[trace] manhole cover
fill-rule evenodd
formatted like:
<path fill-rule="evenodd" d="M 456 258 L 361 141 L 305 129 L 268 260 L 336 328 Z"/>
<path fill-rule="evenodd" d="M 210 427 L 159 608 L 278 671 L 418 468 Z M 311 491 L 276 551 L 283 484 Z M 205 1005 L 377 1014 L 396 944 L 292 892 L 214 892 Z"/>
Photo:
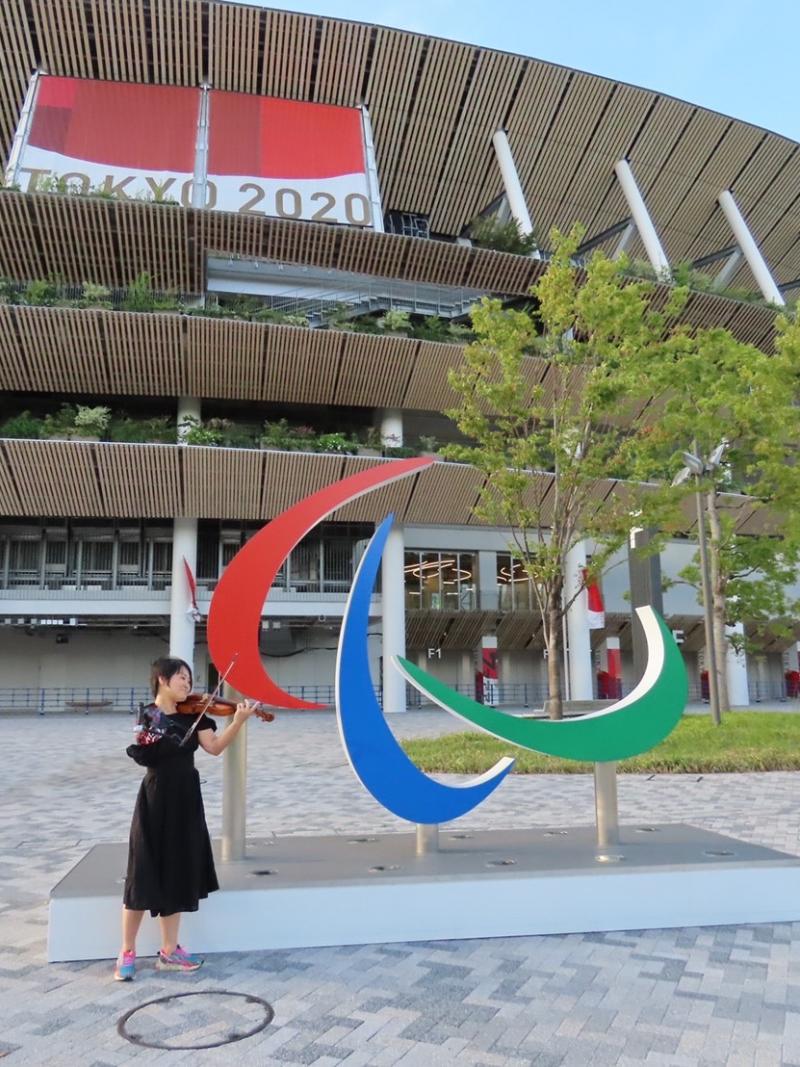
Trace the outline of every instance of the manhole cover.
<path fill-rule="evenodd" d="M 642 826 L 636 828 L 634 832 L 641 833 L 651 833 L 660 832 L 659 828 L 651 826 Z"/>
<path fill-rule="evenodd" d="M 449 835 L 453 839 L 464 840 L 473 838 L 473 834 L 465 832 L 457 832 Z"/>
<path fill-rule="evenodd" d="M 401 869 L 399 865 L 376 865 L 369 868 L 369 873 L 377 873 L 387 871 L 392 871 Z"/>
<path fill-rule="evenodd" d="M 348 839 L 348 843 L 356 844 L 360 844 L 373 843 L 378 839 L 375 837 L 358 837 L 356 838 Z"/>
<path fill-rule="evenodd" d="M 717 849 L 704 850 L 704 854 L 710 857 L 726 857 L 733 856 L 736 854 L 733 850 Z"/>
<path fill-rule="evenodd" d="M 175 994 L 149 1001 L 125 1013 L 117 1022 L 117 1030 L 121 1037 L 136 1045 L 164 1050 L 198 1050 L 218 1047 L 251 1037 L 265 1029 L 274 1017 L 273 1008 L 264 1000 L 254 995 L 223 991 L 204 991 Z"/>
<path fill-rule="evenodd" d="M 491 860 L 486 863 L 486 867 L 503 867 L 515 865 L 517 861 L 509 858 L 502 858 L 504 859 Z"/>
<path fill-rule="evenodd" d="M 564 830 L 549 830 L 544 832 L 544 836 L 568 836 L 568 831 Z"/>
<path fill-rule="evenodd" d="M 251 872 L 254 876 L 269 876 L 277 874 L 277 871 L 269 869 L 258 869 Z"/>

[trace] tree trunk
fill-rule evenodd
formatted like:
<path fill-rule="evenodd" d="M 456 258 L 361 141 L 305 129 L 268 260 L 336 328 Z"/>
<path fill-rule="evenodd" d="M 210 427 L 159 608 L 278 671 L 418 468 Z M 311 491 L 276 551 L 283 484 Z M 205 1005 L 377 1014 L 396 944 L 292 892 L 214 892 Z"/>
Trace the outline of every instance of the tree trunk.
<path fill-rule="evenodd" d="M 545 704 L 545 711 L 550 719 L 559 720 L 563 717 L 562 690 L 561 685 L 561 612 L 552 599 L 548 607 L 546 623 L 547 670 L 548 682 L 548 698 Z M 559 589 L 558 596 L 559 601 L 561 593 Z"/>
<path fill-rule="evenodd" d="M 721 569 L 721 549 L 722 531 L 716 503 L 716 492 L 712 490 L 706 494 L 706 509 L 709 521 L 709 566 L 712 595 L 712 620 L 713 638 L 717 665 L 719 709 L 721 715 L 730 710 L 727 680 L 727 666 L 728 644 L 726 632 L 726 582 Z"/>

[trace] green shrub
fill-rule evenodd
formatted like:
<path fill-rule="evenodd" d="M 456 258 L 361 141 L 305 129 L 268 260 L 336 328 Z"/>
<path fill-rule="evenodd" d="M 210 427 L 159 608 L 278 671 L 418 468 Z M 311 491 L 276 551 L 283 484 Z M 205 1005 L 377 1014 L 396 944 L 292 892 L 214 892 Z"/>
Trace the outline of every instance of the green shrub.
<path fill-rule="evenodd" d="M 74 420 L 74 428 L 78 435 L 93 436 L 102 436 L 107 430 L 111 416 L 110 408 L 103 406 L 88 406 L 78 405 Z"/>
<path fill-rule="evenodd" d="M 0 437 L 11 438 L 37 439 L 41 436 L 43 425 L 42 419 L 32 415 L 30 411 L 26 410 L 4 421 L 0 427 Z"/>
<path fill-rule="evenodd" d="M 252 321 L 263 323 L 279 324 L 303 327 L 308 327 L 308 318 L 303 315 L 286 313 L 270 308 L 264 308 L 252 314 Z"/>
<path fill-rule="evenodd" d="M 520 255 L 529 255 L 537 249 L 537 242 L 535 234 L 523 235 L 517 221 L 513 219 L 503 222 L 493 216 L 475 219 L 470 226 L 470 232 L 473 242 L 479 247 Z"/>
<path fill-rule="evenodd" d="M 83 293 L 80 303 L 85 307 L 110 309 L 112 307 L 111 298 L 111 291 L 106 286 L 87 281 L 82 285 Z"/>
<path fill-rule="evenodd" d="M 316 446 L 318 451 L 328 453 L 351 454 L 357 451 L 358 443 L 354 441 L 345 434 L 338 432 L 334 432 L 321 435 L 316 439 Z"/>
<path fill-rule="evenodd" d="M 408 333 L 411 328 L 410 316 L 408 312 L 391 308 L 377 321 L 377 326 L 382 330 L 388 333 Z"/>
<path fill-rule="evenodd" d="M 43 436 L 50 437 L 66 435 L 70 436 L 74 433 L 77 410 L 75 405 L 64 403 L 57 412 L 47 414 L 44 418 L 42 428 Z"/>
<path fill-rule="evenodd" d="M 30 281 L 24 290 L 23 299 L 25 304 L 33 306 L 52 306 L 56 301 L 59 294 L 57 285 L 53 281 L 41 279 Z"/>
<path fill-rule="evenodd" d="M 18 284 L 11 279 L 4 277 L 0 277 L 0 304 L 18 304 L 20 301 L 20 293 Z"/>
<path fill-rule="evenodd" d="M 223 434 L 221 430 L 203 424 L 196 416 L 186 415 L 179 422 L 179 438 L 185 445 L 218 446 L 223 443 Z"/>
<path fill-rule="evenodd" d="M 121 443 L 176 443 L 176 428 L 174 420 L 169 416 L 156 416 L 140 419 L 129 416 L 123 412 L 112 419 L 109 428 L 109 436 L 111 440 Z"/>

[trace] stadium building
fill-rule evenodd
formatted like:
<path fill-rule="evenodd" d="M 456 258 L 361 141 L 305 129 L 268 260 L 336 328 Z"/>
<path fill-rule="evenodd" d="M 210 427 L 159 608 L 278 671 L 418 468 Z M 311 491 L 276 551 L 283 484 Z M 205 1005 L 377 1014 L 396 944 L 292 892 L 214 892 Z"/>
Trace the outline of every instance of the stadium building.
<path fill-rule="evenodd" d="M 0 129 L 6 181 L 0 196 L 0 708 L 128 707 L 142 692 L 148 662 L 169 648 L 193 660 L 199 682 L 213 681 L 203 620 L 221 570 L 253 531 L 307 493 L 404 450 L 422 451 L 456 434 L 442 412 L 453 401 L 446 372 L 460 361 L 469 308 L 483 294 L 522 301 L 545 267 L 547 233 L 580 220 L 587 228 L 584 246 L 647 262 L 660 280 L 656 300 L 667 295 L 670 265 L 688 261 L 714 276 L 710 291 L 692 293 L 683 316 L 689 324 L 725 326 L 739 338 L 770 350 L 778 306 L 800 285 L 799 146 L 785 137 L 657 93 L 526 57 L 377 26 L 206 0 L 5 0 L 0 9 Z M 391 509 L 399 522 L 375 600 L 371 650 L 386 709 L 405 707 L 405 688 L 382 669 L 384 654 L 403 648 L 446 682 L 468 692 L 496 647 L 497 677 L 484 680 L 499 703 L 536 705 L 546 688 L 540 627 L 527 584 L 512 567 L 504 531 L 483 527 L 472 515 L 482 477 L 467 466 L 438 462 L 420 474 L 358 499 L 333 514 L 291 554 L 266 602 L 260 638 L 270 674 L 293 693 L 329 703 L 339 623 L 357 560 L 377 521 Z M 603 583 L 605 627 L 592 630 L 585 596 L 568 619 L 570 696 L 583 699 L 596 692 L 598 672 L 630 685 L 631 619 L 625 566 L 612 570 Z M 745 661 L 729 656 L 732 702 L 783 697 L 785 671 L 797 669 L 797 647 L 771 643 Z M 702 616 L 693 592 L 677 586 L 665 593 L 665 614 L 680 632 L 696 697 L 704 666 Z M 514 219 L 542 250 L 521 255 L 476 245 L 471 224 L 477 219 Z M 660 562 L 673 576 L 695 552 L 688 540 L 669 545 Z M 726 500 L 744 533 L 759 521 L 744 497 Z"/>

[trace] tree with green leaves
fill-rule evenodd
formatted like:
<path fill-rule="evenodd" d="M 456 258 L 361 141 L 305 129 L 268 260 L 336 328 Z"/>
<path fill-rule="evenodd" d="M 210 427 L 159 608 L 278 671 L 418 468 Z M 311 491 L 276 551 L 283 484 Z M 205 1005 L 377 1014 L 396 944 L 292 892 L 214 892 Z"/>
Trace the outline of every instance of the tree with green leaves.
<path fill-rule="evenodd" d="M 740 652 L 748 643 L 727 629 L 739 622 L 789 635 L 788 619 L 797 608 L 786 593 L 795 580 L 800 559 L 800 473 L 795 456 L 800 438 L 800 412 L 795 404 L 800 366 L 800 327 L 785 316 L 779 320 L 775 354 L 770 355 L 737 340 L 725 329 L 682 331 L 656 362 L 642 365 L 638 371 L 652 392 L 650 429 L 632 435 L 626 444 L 626 464 L 633 476 L 660 484 L 643 502 L 644 522 L 659 522 L 662 532 L 686 530 L 695 514 L 687 495 L 700 491 L 707 536 L 713 629 L 720 711 L 729 709 L 725 664 L 729 642 Z M 705 469 L 696 485 L 693 478 L 672 486 L 671 480 L 684 464 L 684 451 L 698 456 Z M 701 574 L 697 559 L 678 576 L 700 590 Z M 742 513 L 751 516 L 742 526 Z"/>
<path fill-rule="evenodd" d="M 464 365 L 451 371 L 449 381 L 460 400 L 448 414 L 470 443 L 447 448 L 447 457 L 469 462 L 486 476 L 485 487 L 474 512 L 482 521 L 511 530 L 510 550 L 530 580 L 542 626 L 547 665 L 550 717 L 562 717 L 562 625 L 564 616 L 586 581 L 600 573 L 627 536 L 631 511 L 638 510 L 638 486 L 602 500 L 609 479 L 623 475 L 630 434 L 639 432 L 630 422 L 646 402 L 640 369 L 648 361 L 665 362 L 672 342 L 665 325 L 679 311 L 687 292 L 676 289 L 667 307 L 656 311 L 650 299 L 652 285 L 625 280 L 621 264 L 596 253 L 583 272 L 572 261 L 583 233 L 577 226 L 568 236 L 553 233 L 554 252 L 546 270 L 533 289 L 535 305 L 529 310 L 505 309 L 499 300 L 485 299 L 471 312 L 477 340 L 465 349 Z M 594 544 L 590 570 L 565 596 L 565 569 L 570 551 L 585 538 Z"/>

